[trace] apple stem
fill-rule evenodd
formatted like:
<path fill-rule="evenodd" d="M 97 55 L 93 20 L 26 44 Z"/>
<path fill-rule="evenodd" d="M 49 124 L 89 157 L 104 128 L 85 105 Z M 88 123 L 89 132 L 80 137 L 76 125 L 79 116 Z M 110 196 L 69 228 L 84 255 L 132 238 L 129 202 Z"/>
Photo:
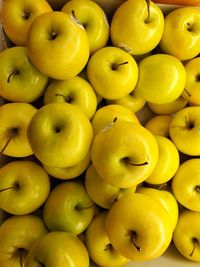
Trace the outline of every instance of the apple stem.
<path fill-rule="evenodd" d="M 46 266 L 35 257 L 35 261 L 39 264 L 40 264 L 41 267 L 45 267 Z"/>
<path fill-rule="evenodd" d="M 8 130 L 8 133 L 9 137 L 7 141 L 0 152 L 2 155 L 3 153 L 7 147 L 13 137 L 15 137 L 18 133 L 18 128 L 12 128 Z"/>
<path fill-rule="evenodd" d="M 168 189 L 168 184 L 166 183 L 161 184 L 158 188 L 160 190 L 164 190 Z"/>
<path fill-rule="evenodd" d="M 89 206 L 83 207 L 79 205 L 78 205 L 74 208 L 79 211 L 82 210 L 93 208 L 95 207 L 95 205 L 91 205 Z"/>
<path fill-rule="evenodd" d="M 147 5 L 147 11 L 148 15 L 146 20 L 145 21 L 146 24 L 149 23 L 150 19 L 150 0 L 145 0 Z"/>
<path fill-rule="evenodd" d="M 70 96 L 66 96 L 62 94 L 58 93 L 54 95 L 57 96 L 62 96 L 64 98 L 65 102 L 70 103 L 71 103 L 72 99 Z"/>
<path fill-rule="evenodd" d="M 190 254 L 188 255 L 191 257 L 192 257 L 197 246 L 198 244 L 199 246 L 199 243 L 198 239 L 194 237 L 193 239 L 192 237 L 193 248 Z"/>
<path fill-rule="evenodd" d="M 12 189 L 14 189 L 14 186 L 10 187 L 8 187 L 0 190 L 0 192 L 2 192 Z"/>
<path fill-rule="evenodd" d="M 195 188 L 195 189 L 199 194 L 200 192 L 200 186 L 198 184 Z"/>
<path fill-rule="evenodd" d="M 191 94 L 187 91 L 189 90 L 185 89 L 184 90 L 188 96 L 189 97 L 191 97 Z"/>
<path fill-rule="evenodd" d="M 7 83 L 10 83 L 11 78 L 14 76 L 19 75 L 19 71 L 17 70 L 15 70 L 11 73 L 10 74 L 7 79 Z"/>
<path fill-rule="evenodd" d="M 18 253 L 20 262 L 20 267 L 23 267 L 23 260 L 26 256 L 27 254 L 27 250 L 23 248 L 19 248 L 18 250 L 17 248 L 17 251 L 19 254 Z"/>
<path fill-rule="evenodd" d="M 148 165 L 148 162 L 147 161 L 140 163 L 135 163 L 129 162 L 131 161 L 127 158 L 124 158 L 124 159 L 127 165 L 128 164 L 134 166 L 143 166 Z"/>
<path fill-rule="evenodd" d="M 2 147 L 1 153 L 2 155 L 4 151 L 10 142 L 12 138 L 12 136 L 10 136 L 3 148 Z"/>
<path fill-rule="evenodd" d="M 107 244 L 104 250 L 104 251 L 109 250 L 110 250 L 110 251 L 114 249 L 111 243 L 110 243 L 108 244 Z"/>
<path fill-rule="evenodd" d="M 126 61 L 118 64 L 114 63 L 112 66 L 112 70 L 117 70 L 119 66 L 128 64 L 128 61 Z"/>
<path fill-rule="evenodd" d="M 193 122 L 189 120 L 187 116 L 185 116 L 185 120 L 187 127 L 187 128 L 192 129 L 194 128 L 194 123 Z"/>
<path fill-rule="evenodd" d="M 141 251 L 141 247 L 139 247 L 136 243 L 136 239 L 137 233 L 134 231 L 132 231 L 132 237 L 131 237 L 133 244 L 138 251 L 139 253 Z"/>

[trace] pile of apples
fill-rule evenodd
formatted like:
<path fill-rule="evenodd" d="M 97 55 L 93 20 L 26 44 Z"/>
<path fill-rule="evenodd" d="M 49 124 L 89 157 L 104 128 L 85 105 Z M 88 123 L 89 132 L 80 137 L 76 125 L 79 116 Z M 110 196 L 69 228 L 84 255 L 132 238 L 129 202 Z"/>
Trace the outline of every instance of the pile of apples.
<path fill-rule="evenodd" d="M 100 3 L 104 1 L 78 0 L 60 1 L 32 0 L 4 0 L 1 9 L 1 21 L 9 46 L 0 53 L 0 93 L 2 100 L 0 111 L 0 146 L 1 158 L 0 179 L 0 209 L 5 212 L 4 220 L 0 226 L 0 267 L 89 267 L 92 262 L 101 267 L 117 267 L 125 265 L 130 261 L 141 262 L 159 258 L 172 243 L 178 252 L 189 260 L 200 262 L 200 56 L 200 9 L 188 6 L 178 7 L 165 15 L 160 6 L 149 0 L 135 0 L 121 1 L 112 14 L 107 15 Z"/>

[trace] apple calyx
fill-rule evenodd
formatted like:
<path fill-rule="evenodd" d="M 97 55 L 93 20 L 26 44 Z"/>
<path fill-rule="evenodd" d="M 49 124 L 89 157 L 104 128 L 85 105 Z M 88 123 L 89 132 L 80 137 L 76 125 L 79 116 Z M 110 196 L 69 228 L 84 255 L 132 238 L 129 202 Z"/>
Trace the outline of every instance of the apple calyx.
<path fill-rule="evenodd" d="M 136 231 L 131 231 L 131 241 L 136 249 L 137 249 L 138 252 L 141 252 L 141 247 L 139 247 L 136 243 L 137 234 Z"/>
<path fill-rule="evenodd" d="M 200 74 L 197 74 L 195 78 L 196 83 L 197 82 L 200 82 Z"/>
<path fill-rule="evenodd" d="M 113 244 L 109 243 L 105 246 L 104 251 L 111 251 L 115 250 L 112 245 Z"/>
<path fill-rule="evenodd" d="M 145 0 L 146 2 L 147 8 L 147 12 L 148 16 L 147 14 L 147 20 L 146 18 L 144 22 L 147 24 L 150 22 L 150 0 Z"/>
<path fill-rule="evenodd" d="M 126 62 L 118 63 L 120 64 L 113 63 L 111 67 L 113 71 L 117 70 L 118 68 L 119 67 L 123 65 L 124 65 L 128 64 L 128 61 L 124 61 Z"/>
<path fill-rule="evenodd" d="M 19 133 L 19 129 L 17 127 L 13 127 L 13 128 L 8 129 L 7 136 L 8 136 L 8 140 L 7 141 L 3 147 L 0 152 L 0 154 L 4 154 L 3 153 L 12 139 L 12 138 L 16 137 Z"/>
<path fill-rule="evenodd" d="M 88 206 L 85 207 L 78 204 L 75 206 L 75 210 L 80 211 L 87 209 L 93 208 L 96 206 L 92 205 Z"/>
<path fill-rule="evenodd" d="M 67 103 L 71 103 L 73 100 L 72 96 L 68 95 L 68 96 L 63 95 L 63 94 L 58 93 L 56 94 L 55 95 L 55 96 L 59 96 L 63 97 L 65 102 Z"/>
<path fill-rule="evenodd" d="M 191 257 L 192 257 L 197 246 L 198 244 L 199 246 L 199 240 L 195 237 L 192 238 L 193 248 L 190 254 L 188 255 Z"/>
<path fill-rule="evenodd" d="M 124 158 L 123 159 L 123 160 L 126 164 L 134 166 L 144 166 L 150 164 L 146 161 L 141 163 L 134 163 L 130 161 L 130 158 L 126 157 Z"/>
<path fill-rule="evenodd" d="M 44 267 L 46 266 L 35 257 L 35 261 L 39 264 L 39 267 Z"/>
<path fill-rule="evenodd" d="M 17 190 L 21 187 L 20 186 L 18 182 L 16 182 L 11 186 L 6 188 L 0 189 L 0 193 L 8 190 L 15 189 L 13 190 Z"/>
<path fill-rule="evenodd" d="M 31 17 L 32 13 L 33 12 L 27 11 L 23 11 L 22 18 L 25 20 L 27 20 Z"/>
<path fill-rule="evenodd" d="M 10 83 L 12 77 L 17 76 L 15 75 L 19 75 L 20 71 L 19 73 L 19 70 L 13 70 L 9 75 L 7 79 L 7 83 Z"/>

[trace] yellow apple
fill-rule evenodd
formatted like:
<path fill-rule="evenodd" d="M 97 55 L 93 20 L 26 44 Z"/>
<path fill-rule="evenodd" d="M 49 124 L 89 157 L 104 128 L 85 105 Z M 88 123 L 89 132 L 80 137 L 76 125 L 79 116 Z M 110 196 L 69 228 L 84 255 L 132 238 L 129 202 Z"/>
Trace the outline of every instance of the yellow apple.
<path fill-rule="evenodd" d="M 199 262 L 200 262 L 200 232 L 199 228 L 200 220 L 200 213 L 187 210 L 186 210 L 180 213 L 176 228 L 173 234 L 173 241 L 175 245 L 175 246 L 182 255 L 186 258 L 192 261 Z"/>
<path fill-rule="evenodd" d="M 52 11 L 52 9 L 48 3 L 47 1 L 43 0 L 33 1 L 35 0 L 5 0 L 7 1 L 2 1 L 1 16 L 1 20 L 3 27 L 3 28 L 11 41 L 16 45 L 26 45 L 27 39 L 27 34 L 31 24 L 36 17 L 41 14 Z"/>
<path fill-rule="evenodd" d="M 200 115 L 199 117 L 200 111 L 200 107 L 198 106 L 194 106 L 192 107 L 186 107 L 176 113 L 172 120 L 169 128 L 170 136 L 171 139 L 174 143 L 180 152 L 181 152 L 187 155 L 194 156 L 199 156 L 200 154 Z"/>
<path fill-rule="evenodd" d="M 137 193 L 146 194 L 144 195 L 148 196 L 153 199 L 158 203 L 164 207 L 168 213 L 169 214 L 172 228 L 172 230 L 173 232 L 177 224 L 179 213 L 179 209 L 178 204 L 175 198 L 171 192 L 165 190 L 161 190 L 153 188 L 144 187 L 140 187 L 137 191 Z"/>
<path fill-rule="evenodd" d="M 86 31 L 88 38 L 89 42 L 90 54 L 92 54 L 107 44 L 109 36 L 109 25 L 107 20 L 107 16 L 103 9 L 97 4 L 93 1 L 89 0 L 69 0 L 62 8 L 62 12 L 64 12 L 68 14 L 74 14 L 75 18 L 82 24 Z"/>
<path fill-rule="evenodd" d="M 101 207 L 107 209 L 111 208 L 112 205 L 122 197 L 134 192 L 135 192 L 137 186 L 133 186 L 129 188 L 119 188 L 105 182 L 98 174 L 95 169 L 93 165 L 91 164 L 88 168 L 86 172 L 85 179 L 85 187 L 87 191 L 87 192 L 93 201 Z"/>
<path fill-rule="evenodd" d="M 88 60 L 89 54 L 89 44 L 87 35 L 82 25 L 75 19 L 73 15 L 69 15 L 58 11 L 53 11 L 37 16 L 31 25 L 28 32 L 27 43 L 28 55 L 33 64 L 43 73 L 47 76 L 56 79 L 63 80 L 75 77 L 85 66 Z"/>
<path fill-rule="evenodd" d="M 46 234 L 43 238 L 34 243 L 26 259 L 24 267 L 42 266 L 49 267 L 55 266 L 58 267 L 70 266 L 77 267 L 89 267 L 89 256 L 85 246 L 78 237 L 71 233 L 67 232 L 56 231 L 52 232 Z"/>
<path fill-rule="evenodd" d="M 17 157 L 25 157 L 33 154 L 32 150 L 27 137 L 27 129 L 30 122 L 33 116 L 37 111 L 35 107 L 30 104 L 26 103 L 8 103 L 0 106 L 0 116 L 1 120 L 0 129 L 1 134 L 0 137 L 0 149 L 1 153 L 8 156 Z"/>
<path fill-rule="evenodd" d="M 98 266 L 113 267 L 118 267 L 123 266 L 130 261 L 126 258 L 122 256 L 115 250 L 111 244 L 105 229 L 105 222 L 107 214 L 108 213 L 104 211 L 97 215 L 86 230 L 86 246 L 90 257 Z"/>
<path fill-rule="evenodd" d="M 89 151 L 92 140 L 93 134 L 91 123 L 84 113 L 78 108 L 73 105 L 66 103 L 51 103 L 40 108 L 33 117 L 29 124 L 28 131 L 28 138 L 31 146 L 36 157 L 44 164 L 51 167 L 64 168 L 75 165 L 85 158 Z"/>
<path fill-rule="evenodd" d="M 173 101 L 179 97 L 182 93 L 184 89 L 186 81 L 186 72 L 184 67 L 180 60 L 174 56 L 166 54 L 154 54 L 147 57 L 140 61 L 138 65 L 139 71 L 139 76 L 137 84 L 135 90 L 138 95 L 142 97 L 148 102 L 150 102 L 158 104 L 162 104 L 169 103 Z"/>
<path fill-rule="evenodd" d="M 125 121 L 116 122 L 106 129 L 98 133 L 94 138 L 91 149 L 91 156 L 92 162 L 97 172 L 104 181 L 120 188 L 128 188 L 138 184 L 145 180 L 153 172 L 158 160 L 158 146 L 155 138 L 149 131 L 139 124 Z"/>
<path fill-rule="evenodd" d="M 169 245 L 172 239 L 172 229 L 169 215 L 165 208 L 153 199 L 141 193 L 133 193 L 122 198 L 113 205 L 109 211 L 106 220 L 106 231 L 112 245 L 116 250 L 119 253 L 123 256 L 133 261 L 145 261 L 157 258 L 165 252 Z"/>
<path fill-rule="evenodd" d="M 165 18 L 165 26 L 163 35 L 159 45 L 160 45 L 161 50 L 165 53 L 173 55 L 181 60 L 188 60 L 193 58 L 197 56 L 200 52 L 200 10 L 195 7 L 180 7 L 170 12 Z"/>
<path fill-rule="evenodd" d="M 54 102 L 68 103 L 74 105 L 82 110 L 90 120 L 93 116 L 96 110 L 97 106 L 97 98 L 95 93 L 91 85 L 84 79 L 80 77 L 76 76 L 74 78 L 66 80 L 51 80 L 44 94 L 44 105 Z"/>
<path fill-rule="evenodd" d="M 41 219 L 35 215 L 29 214 L 30 215 L 12 216 L 10 217 L 3 222 L 0 227 L 0 267 L 20 267 L 24 266 L 25 259 L 33 244 L 39 239 L 46 235 L 47 231 Z"/>
<path fill-rule="evenodd" d="M 172 120 L 173 117 L 170 115 L 156 115 L 148 120 L 145 125 L 145 128 L 149 130 L 152 134 L 157 135 L 163 136 L 165 137 L 169 137 L 169 130 L 170 124 Z"/>
<path fill-rule="evenodd" d="M 87 67 L 87 74 L 89 81 L 92 85 L 97 94 L 101 96 L 106 99 L 112 100 L 117 99 L 123 97 L 127 95 L 133 91 L 136 85 L 138 78 L 138 68 L 137 64 L 135 60 L 131 55 L 119 48 L 112 46 L 108 46 L 100 49 L 91 56 L 88 62 Z"/>
<path fill-rule="evenodd" d="M 12 161 L 1 167 L 0 172 L 0 207 L 7 212 L 16 215 L 22 215 L 30 213 L 34 211 L 44 204 L 49 194 L 50 190 L 50 182 L 48 174 L 46 172 L 39 164 L 32 161 L 24 160 L 19 161 Z"/>
<path fill-rule="evenodd" d="M 180 160 L 179 157 L 179 153 L 174 143 L 167 138 L 162 136 L 156 135 L 155 137 L 157 141 L 159 149 L 159 156 L 157 164 L 151 175 L 145 180 L 147 183 L 154 184 L 162 184 L 167 182 L 174 176 L 178 169 Z"/>
<path fill-rule="evenodd" d="M 115 46 L 119 47 L 130 53 L 132 55 L 139 55 L 148 53 L 156 47 L 160 41 L 164 30 L 164 17 L 162 12 L 160 8 L 153 1 L 139 0 L 130 0 L 126 1 L 120 5 L 113 15 L 110 28 L 111 28 L 111 34 L 110 32 L 112 42 Z"/>
<path fill-rule="evenodd" d="M 128 121 L 132 122 L 139 123 L 139 121 L 136 115 L 129 109 L 121 105 L 115 104 L 109 104 L 111 105 L 106 105 L 98 109 L 94 115 L 91 121 L 91 122 L 93 129 L 94 135 L 101 131 L 105 130 L 107 128 L 105 127 L 110 127 L 115 120 L 118 122 L 123 121 Z"/>
<path fill-rule="evenodd" d="M 195 158 L 197 159 L 191 159 L 187 160 L 181 164 L 175 176 L 173 177 L 172 182 L 172 190 L 174 195 L 180 204 L 184 206 L 184 207 L 193 211 L 197 211 L 200 212 L 200 204 L 199 200 L 200 192 L 200 177 L 199 170 L 200 158 Z"/>

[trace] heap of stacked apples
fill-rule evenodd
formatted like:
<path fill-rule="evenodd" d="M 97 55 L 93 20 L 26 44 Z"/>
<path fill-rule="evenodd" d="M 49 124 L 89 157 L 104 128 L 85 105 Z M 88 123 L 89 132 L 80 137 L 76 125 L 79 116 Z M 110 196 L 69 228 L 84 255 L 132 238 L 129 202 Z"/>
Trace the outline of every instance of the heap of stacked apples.
<path fill-rule="evenodd" d="M 165 15 L 159 6 L 150 0 L 134 0 L 122 1 L 112 15 L 108 16 L 99 4 L 90 0 L 50 1 L 42 0 L 4 0 L 1 11 L 1 21 L 11 46 L 0 53 L 0 94 L 3 100 L 0 110 L 0 147 L 2 166 L 0 170 L 0 207 L 5 213 L 5 219 L 0 228 L 0 267 L 7 267 L 65 267 L 88 267 L 91 261 L 102 267 L 117 267 L 125 265 L 130 261 L 147 261 L 160 257 L 172 243 L 183 256 L 192 261 L 200 261 L 200 68 L 200 9 L 193 7 L 179 7 Z"/>

